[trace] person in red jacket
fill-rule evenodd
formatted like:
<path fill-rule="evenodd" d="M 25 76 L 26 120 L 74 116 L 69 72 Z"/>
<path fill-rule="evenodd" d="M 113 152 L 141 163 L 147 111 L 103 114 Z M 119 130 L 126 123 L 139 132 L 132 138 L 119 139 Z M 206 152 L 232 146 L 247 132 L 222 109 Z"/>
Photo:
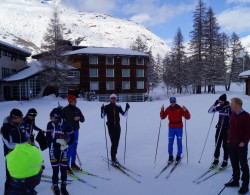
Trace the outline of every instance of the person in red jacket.
<path fill-rule="evenodd" d="M 162 106 L 160 114 L 161 119 L 164 120 L 168 115 L 169 123 L 169 139 L 168 148 L 169 158 L 168 163 L 172 163 L 174 161 L 173 154 L 173 147 L 175 136 L 177 137 L 177 142 L 178 150 L 176 160 L 178 162 L 180 161 L 182 152 L 182 142 L 183 130 L 183 126 L 182 117 L 183 117 L 188 120 L 192 117 L 191 116 L 189 112 L 185 106 L 183 106 L 183 108 L 177 104 L 176 103 L 176 99 L 175 97 L 171 97 L 170 99 L 170 103 L 171 105 L 164 110 L 164 106 Z"/>
<path fill-rule="evenodd" d="M 225 184 L 226 187 L 239 187 L 240 173 L 240 169 L 241 167 L 242 175 L 242 186 L 238 192 L 240 193 L 238 194 L 246 194 L 249 190 L 248 185 L 249 187 L 249 175 L 248 156 L 247 158 L 248 152 L 248 144 L 250 137 L 250 114 L 245 111 L 242 108 L 243 103 L 241 99 L 237 98 L 233 98 L 231 101 L 231 106 L 232 112 L 233 112 L 230 120 L 230 124 L 228 132 L 228 149 L 229 155 L 233 170 L 233 180 L 228 183 Z"/>

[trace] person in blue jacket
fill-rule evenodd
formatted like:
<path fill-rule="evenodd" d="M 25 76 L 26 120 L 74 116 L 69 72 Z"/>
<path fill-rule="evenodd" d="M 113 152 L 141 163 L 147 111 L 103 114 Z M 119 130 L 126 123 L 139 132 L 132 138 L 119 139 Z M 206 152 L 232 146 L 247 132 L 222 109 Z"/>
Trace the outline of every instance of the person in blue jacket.
<path fill-rule="evenodd" d="M 227 100 L 227 96 L 228 95 L 224 94 L 220 96 L 218 100 L 216 100 L 214 104 L 211 107 L 208 112 L 211 113 L 219 112 L 219 118 L 218 122 L 216 126 L 215 143 L 216 148 L 215 149 L 214 156 L 214 160 L 211 166 L 211 168 L 216 167 L 219 163 L 220 150 L 221 146 L 222 145 L 224 152 L 224 159 L 221 165 L 221 168 L 223 168 L 227 167 L 228 163 L 229 154 L 228 153 L 228 144 L 227 146 L 228 138 L 228 130 L 230 121 L 231 113 L 232 113 L 231 110 L 230 104 Z"/>

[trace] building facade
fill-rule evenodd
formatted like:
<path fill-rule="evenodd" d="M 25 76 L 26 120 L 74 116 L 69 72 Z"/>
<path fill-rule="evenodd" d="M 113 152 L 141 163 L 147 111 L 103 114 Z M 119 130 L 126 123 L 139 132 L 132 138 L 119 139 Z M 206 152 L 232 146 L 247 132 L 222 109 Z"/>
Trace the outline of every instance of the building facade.
<path fill-rule="evenodd" d="M 246 83 L 245 94 L 250 96 L 250 70 L 243 72 L 238 76 L 242 79 L 245 80 Z"/>
<path fill-rule="evenodd" d="M 10 94 L 9 87 L 3 86 L 2 80 L 6 78 L 25 68 L 27 66 L 26 62 L 26 58 L 30 56 L 32 54 L 31 53 L 25 50 L 15 46 L 2 41 L 0 41 L 0 100 L 4 100 L 5 98 L 4 96 Z"/>
<path fill-rule="evenodd" d="M 80 87 L 82 92 L 87 92 L 92 91 L 97 95 L 97 99 L 101 101 L 107 101 L 110 94 L 114 93 L 118 94 L 119 101 L 144 101 L 144 94 L 148 91 L 146 86 L 147 82 L 147 71 L 148 55 L 144 53 L 139 52 L 126 49 L 116 48 L 109 48 L 87 47 L 70 52 L 69 56 L 74 66 L 80 69 Z"/>

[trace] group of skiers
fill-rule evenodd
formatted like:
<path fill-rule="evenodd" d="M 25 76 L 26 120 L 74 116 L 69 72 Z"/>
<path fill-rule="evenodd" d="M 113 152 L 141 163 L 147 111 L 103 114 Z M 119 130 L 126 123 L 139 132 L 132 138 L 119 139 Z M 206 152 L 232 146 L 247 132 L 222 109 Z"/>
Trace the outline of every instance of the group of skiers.
<path fill-rule="evenodd" d="M 17 109 L 11 110 L 10 114 L 4 121 L 1 129 L 1 133 L 4 145 L 4 154 L 6 158 L 6 176 L 5 189 L 4 193 L 8 195 L 21 194 L 36 194 L 35 187 L 39 184 L 44 167 L 42 156 L 36 146 L 33 131 L 38 131 L 36 138 L 41 150 L 49 149 L 49 155 L 51 164 L 53 171 L 52 181 L 53 185 L 53 190 L 56 195 L 60 194 L 67 195 L 69 194 L 66 188 L 67 184 L 67 174 L 73 174 L 72 170 L 82 170 L 76 163 L 79 132 L 80 127 L 79 122 L 83 123 L 85 120 L 81 110 L 76 106 L 77 102 L 75 95 L 68 95 L 68 105 L 63 108 L 59 106 L 51 111 L 50 116 L 46 131 L 42 130 L 36 126 L 35 119 L 38 113 L 34 108 L 29 110 L 24 118 L 22 112 Z M 228 166 L 228 159 L 230 158 L 233 170 L 233 178 L 230 182 L 225 184 L 226 187 L 239 187 L 240 173 L 240 168 L 242 172 L 242 185 L 239 191 L 240 195 L 248 192 L 249 178 L 249 171 L 247 155 L 248 146 L 248 142 L 250 138 L 250 116 L 242 107 L 243 103 L 241 99 L 237 98 L 233 98 L 230 104 L 225 93 L 212 105 L 208 112 L 211 113 L 219 112 L 219 120 L 216 127 L 214 160 L 210 168 L 215 167 L 219 165 L 220 148 L 223 144 L 224 154 L 224 158 L 221 167 L 224 168 Z M 186 107 L 178 105 L 175 97 L 170 97 L 170 105 L 165 110 L 163 105 L 160 112 L 160 117 L 162 120 L 168 117 L 169 121 L 169 134 L 168 151 L 169 155 L 168 164 L 181 161 L 182 150 L 183 124 L 182 118 L 188 121 L 191 117 L 190 113 Z M 107 125 L 111 143 L 111 161 L 113 166 L 120 166 L 119 162 L 116 157 L 121 133 L 120 118 L 120 114 L 126 116 L 131 106 L 127 103 L 125 111 L 116 103 L 117 99 L 116 95 L 112 94 L 108 105 L 101 107 L 101 118 L 107 117 Z M 173 145 L 176 136 L 178 149 L 176 157 L 174 160 Z M 21 156 L 24 158 L 19 165 L 16 159 Z M 59 170 L 61 173 L 61 187 L 59 187 Z M 25 168 L 30 171 L 24 172 Z M 19 173 L 20 166 L 22 170 Z"/>

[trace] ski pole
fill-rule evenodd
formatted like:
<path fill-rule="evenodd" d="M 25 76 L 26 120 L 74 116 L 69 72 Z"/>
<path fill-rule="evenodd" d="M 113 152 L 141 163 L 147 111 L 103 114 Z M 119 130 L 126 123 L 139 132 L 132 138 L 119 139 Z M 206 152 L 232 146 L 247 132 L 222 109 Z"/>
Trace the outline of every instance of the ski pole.
<path fill-rule="evenodd" d="M 77 150 L 76 152 L 77 160 L 78 160 L 80 167 L 81 170 L 83 170 L 82 167 L 82 163 L 79 156 Z"/>
<path fill-rule="evenodd" d="M 189 163 L 189 159 L 188 150 L 188 143 L 187 132 L 186 119 L 185 117 L 185 133 L 186 141 L 186 145 L 187 159 L 187 165 Z"/>
<path fill-rule="evenodd" d="M 218 194 L 219 195 L 225 190 L 226 186 L 224 186 Z M 232 177 L 228 183 L 232 181 L 233 179 Z"/>
<path fill-rule="evenodd" d="M 214 112 L 212 118 L 209 128 L 205 141 L 202 151 L 199 161 L 200 164 L 201 162 L 201 161 L 204 151 L 207 141 L 211 128 L 215 114 Z"/>
<path fill-rule="evenodd" d="M 106 125 L 104 111 L 103 111 L 104 125 L 105 133 L 106 147 L 107 154 L 108 164 L 108 168 L 110 172 L 109 156 L 108 153 L 108 149 L 107 138 L 107 134 Z M 104 104 L 103 105 L 104 107 Z"/>
<path fill-rule="evenodd" d="M 221 135 L 222 128 L 224 123 L 225 116 L 223 116 L 223 118 L 219 132 L 216 142 L 214 153 L 215 153 L 216 149 L 218 145 L 219 140 Z"/>
<path fill-rule="evenodd" d="M 160 123 L 158 135 L 157 144 L 156 149 L 155 158 L 154 165 L 156 162 L 157 154 L 159 141 L 160 133 L 162 121 L 162 120 L 161 118 Z"/>
<path fill-rule="evenodd" d="M 127 111 L 126 122 L 126 126 L 125 139 L 125 143 L 124 156 L 124 163 L 125 165 L 126 156 L 126 152 L 127 138 L 127 129 L 128 115 L 128 109 Z"/>

